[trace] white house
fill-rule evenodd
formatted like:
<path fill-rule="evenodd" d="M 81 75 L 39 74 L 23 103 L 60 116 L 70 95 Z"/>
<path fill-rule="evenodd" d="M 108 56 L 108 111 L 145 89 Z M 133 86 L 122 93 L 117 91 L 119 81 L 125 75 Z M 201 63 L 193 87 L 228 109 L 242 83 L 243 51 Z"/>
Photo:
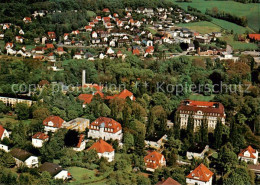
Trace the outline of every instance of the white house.
<path fill-rule="evenodd" d="M 144 161 L 147 172 L 148 171 L 154 172 L 157 168 L 161 167 L 166 166 L 166 161 L 164 155 L 163 155 L 160 153 L 156 151 L 154 151 L 148 154 L 148 155 L 144 157 Z"/>
<path fill-rule="evenodd" d="M 212 185 L 212 177 L 214 173 L 209 170 L 205 165 L 201 163 L 199 166 L 192 171 L 191 172 L 187 177 L 186 175 L 186 183 L 190 185 L 194 184 L 199 185 Z"/>
<path fill-rule="evenodd" d="M 256 165 L 257 163 L 258 165 L 258 152 L 255 148 L 254 150 L 250 145 L 245 149 L 241 150 L 241 151 L 238 156 L 238 159 L 240 159 L 246 162 L 251 162 Z"/>
<path fill-rule="evenodd" d="M 114 50 L 113 49 L 109 47 L 108 49 L 107 47 L 107 52 L 105 53 L 109 55 L 114 54 Z"/>
<path fill-rule="evenodd" d="M 65 123 L 65 121 L 61 118 L 58 116 L 50 116 L 46 118 L 43 122 L 45 132 L 55 132 L 60 128 L 62 127 L 63 123 Z"/>
<path fill-rule="evenodd" d="M 0 144 L 0 150 L 4 150 L 5 152 L 9 152 L 8 146 L 4 145 L 5 144 Z"/>
<path fill-rule="evenodd" d="M 112 162 L 114 159 L 115 153 L 113 147 L 109 144 L 103 140 L 101 139 L 98 140 L 98 141 L 91 146 L 88 150 L 94 149 L 94 151 L 95 149 L 97 153 L 99 157 L 99 158 L 103 157 L 107 159 L 109 161 L 107 162 Z"/>
<path fill-rule="evenodd" d="M 97 38 L 98 34 L 97 36 L 97 32 L 93 31 L 92 34 L 92 38 Z"/>
<path fill-rule="evenodd" d="M 32 145 L 37 148 L 41 148 L 42 147 L 44 142 L 48 141 L 49 137 L 49 136 L 43 133 L 39 132 L 38 132 L 32 136 Z"/>
<path fill-rule="evenodd" d="M 85 136 L 85 135 L 82 134 L 79 136 L 79 140 L 76 147 L 73 147 L 73 150 L 76 151 L 83 151 L 85 149 L 86 145 L 86 141 L 84 140 Z"/>
<path fill-rule="evenodd" d="M 89 128 L 88 137 L 97 138 L 101 138 L 105 140 L 113 139 L 114 140 L 118 139 L 117 140 L 121 141 L 123 136 L 121 124 L 111 118 L 104 117 L 100 117 L 91 123 Z"/>
<path fill-rule="evenodd" d="M 41 172 L 41 173 L 45 171 L 49 172 L 51 176 L 55 179 L 60 179 L 64 180 L 69 179 L 71 178 L 71 174 L 66 170 L 62 168 L 62 167 L 57 164 L 52 163 L 48 162 L 46 162 L 39 167 L 39 172 Z"/>
<path fill-rule="evenodd" d="M 186 154 L 187 157 L 190 161 L 193 158 L 198 158 L 203 159 L 204 157 L 205 152 L 209 151 L 209 147 L 207 144 L 205 147 L 197 146 L 199 145 L 194 145 L 192 146 L 191 146 L 188 150 Z"/>
<path fill-rule="evenodd" d="M 23 165 L 28 166 L 26 167 L 33 168 L 38 167 L 38 157 L 34 156 L 30 153 L 26 151 L 21 149 L 16 148 L 12 150 L 11 150 L 10 154 L 12 155 L 15 160 L 17 166 L 19 167 Z"/>
<path fill-rule="evenodd" d="M 0 125 L 0 141 L 4 139 L 5 138 L 9 138 L 9 134 L 7 130 L 2 127 L 4 126 Z"/>

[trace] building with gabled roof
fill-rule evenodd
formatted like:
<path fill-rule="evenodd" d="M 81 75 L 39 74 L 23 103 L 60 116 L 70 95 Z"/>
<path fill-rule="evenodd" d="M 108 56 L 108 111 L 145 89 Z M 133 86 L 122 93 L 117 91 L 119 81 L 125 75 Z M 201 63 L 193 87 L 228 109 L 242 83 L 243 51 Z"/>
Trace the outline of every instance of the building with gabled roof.
<path fill-rule="evenodd" d="M 49 172 L 50 175 L 55 179 L 60 179 L 65 180 L 71 178 L 71 174 L 66 170 L 64 169 L 59 165 L 54 163 L 46 162 L 45 163 L 41 165 L 38 169 L 39 172 L 41 173 L 45 171 Z"/>
<path fill-rule="evenodd" d="M 149 171 L 153 172 L 158 168 L 165 166 L 166 166 L 166 161 L 164 155 L 163 155 L 160 153 L 156 151 L 152 151 L 154 152 L 150 152 L 147 156 L 144 157 L 145 166 L 147 171 Z"/>
<path fill-rule="evenodd" d="M 83 151 L 84 150 L 86 146 L 85 136 L 86 135 L 82 134 L 78 137 L 78 142 L 76 146 L 74 147 L 73 148 L 74 151 Z"/>
<path fill-rule="evenodd" d="M 49 136 L 41 132 L 38 132 L 32 136 L 32 145 L 37 148 L 41 148 L 43 145 L 43 143 L 49 140 Z"/>
<path fill-rule="evenodd" d="M 91 146 L 88 150 L 92 150 L 92 149 L 96 150 L 97 154 L 98 154 L 99 158 L 103 157 L 107 159 L 109 161 L 107 162 L 112 162 L 114 159 L 115 153 L 113 147 L 109 144 L 103 140 L 101 139 L 98 140 L 98 141 Z"/>
<path fill-rule="evenodd" d="M 252 162 L 254 164 L 258 164 L 258 152 L 255 148 L 254 150 L 250 145 L 248 147 L 240 151 L 240 153 L 238 155 L 238 159 L 240 159 L 246 162 Z"/>
<path fill-rule="evenodd" d="M 112 96 L 106 96 L 105 98 L 109 100 L 112 99 L 116 98 L 125 99 L 128 97 L 132 100 L 135 100 L 135 98 L 132 92 L 131 92 L 126 89 L 125 89 L 118 94 L 116 94 Z"/>
<path fill-rule="evenodd" d="M 114 139 L 112 140 L 117 140 L 121 141 L 123 136 L 121 124 L 111 118 L 104 117 L 100 117 L 94 121 L 90 124 L 88 135 L 88 137 L 97 138 L 97 139 L 101 138 L 105 140 Z"/>
<path fill-rule="evenodd" d="M 183 100 L 177 110 L 177 114 L 179 114 L 180 118 L 180 124 L 181 128 L 186 128 L 187 126 L 189 116 L 193 116 L 192 117 L 194 121 L 194 129 L 200 127 L 202 119 L 206 119 L 207 121 L 208 127 L 209 131 L 210 131 L 214 130 L 218 120 L 219 119 L 221 120 L 222 124 L 225 124 L 225 118 L 226 116 L 224 111 L 224 107 L 221 103 L 217 102 L 198 101 L 192 100 Z"/>
<path fill-rule="evenodd" d="M 17 166 L 19 167 L 23 165 L 28 166 L 26 167 L 33 168 L 38 167 L 38 157 L 34 156 L 30 153 L 24 150 L 17 148 L 10 150 L 10 153 L 13 157 L 15 160 Z"/>
<path fill-rule="evenodd" d="M 165 180 L 160 181 L 155 185 L 181 185 L 181 184 L 170 177 L 169 177 Z"/>
<path fill-rule="evenodd" d="M 7 130 L 5 128 L 4 129 L 2 125 L 0 125 L 0 141 L 4 139 L 5 138 L 9 138 L 9 134 Z"/>
<path fill-rule="evenodd" d="M 212 185 L 212 177 L 214 173 L 209 170 L 202 162 L 198 167 L 193 170 L 187 177 L 186 175 L 186 182 L 187 184 L 206 185 Z"/>
<path fill-rule="evenodd" d="M 56 132 L 60 127 L 61 129 L 62 125 L 66 122 L 63 119 L 58 116 L 52 116 L 54 115 L 47 117 L 44 121 L 43 119 L 43 123 L 45 132 Z"/>

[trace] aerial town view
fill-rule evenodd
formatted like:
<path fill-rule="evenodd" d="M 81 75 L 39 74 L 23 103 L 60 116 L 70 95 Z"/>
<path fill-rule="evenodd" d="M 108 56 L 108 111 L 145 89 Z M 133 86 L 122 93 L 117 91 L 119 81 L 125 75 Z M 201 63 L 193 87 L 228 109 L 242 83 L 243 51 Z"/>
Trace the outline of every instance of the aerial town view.
<path fill-rule="evenodd" d="M 0 0 L 0 184 L 7 185 L 179 185 L 260 185 L 260 9 L 260 0 Z"/>

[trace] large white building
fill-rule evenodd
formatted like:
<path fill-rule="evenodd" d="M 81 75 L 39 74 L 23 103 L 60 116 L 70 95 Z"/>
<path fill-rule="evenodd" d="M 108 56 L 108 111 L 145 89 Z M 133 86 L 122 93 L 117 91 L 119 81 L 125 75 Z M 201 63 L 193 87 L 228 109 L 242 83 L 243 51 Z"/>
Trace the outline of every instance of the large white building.
<path fill-rule="evenodd" d="M 38 167 L 38 157 L 34 156 L 30 153 L 26 151 L 21 149 L 16 148 L 12 150 L 11 150 L 10 154 L 12 155 L 15 160 L 17 166 L 19 167 L 23 165 L 24 165 L 30 168 L 34 168 Z"/>
<path fill-rule="evenodd" d="M 186 183 L 189 185 L 212 185 L 212 177 L 214 173 L 209 170 L 205 165 L 201 163 L 198 167 L 193 170 L 187 177 L 186 175 Z"/>
<path fill-rule="evenodd" d="M 44 120 L 43 121 L 44 128 L 45 132 L 56 132 L 59 128 L 63 128 L 62 127 L 65 122 L 63 119 L 58 116 L 50 116 L 48 117 Z"/>
<path fill-rule="evenodd" d="M 241 151 L 238 156 L 238 159 L 240 159 L 246 162 L 251 162 L 256 165 L 257 163 L 258 165 L 258 152 L 255 148 L 254 150 L 250 145 L 245 149 L 241 150 Z"/>
<path fill-rule="evenodd" d="M 69 172 L 57 164 L 52 163 L 48 162 L 46 162 L 39 167 L 39 172 L 41 172 L 41 173 L 45 171 L 49 172 L 51 176 L 55 179 L 60 179 L 65 180 L 71 178 L 71 176 Z"/>
<path fill-rule="evenodd" d="M 113 147 L 109 144 L 103 140 L 101 139 L 98 140 L 98 141 L 91 146 L 88 150 L 92 150 L 92 149 L 96 150 L 97 154 L 98 154 L 99 158 L 103 157 L 107 159 L 109 161 L 107 162 L 112 162 L 114 159 L 115 153 Z"/>
<path fill-rule="evenodd" d="M 215 102 L 198 101 L 190 100 L 186 100 L 182 101 L 180 106 L 178 107 L 177 112 L 180 118 L 180 127 L 182 128 L 186 128 L 188 123 L 188 119 L 191 115 L 194 121 L 194 129 L 196 129 L 196 127 L 200 127 L 202 120 L 206 118 L 208 126 L 209 131 L 211 131 L 215 129 L 218 119 L 220 119 L 223 125 L 224 123 L 225 125 L 225 116 L 224 107 L 221 103 Z"/>
<path fill-rule="evenodd" d="M 48 141 L 49 137 L 49 136 L 43 133 L 39 132 L 36 133 L 36 134 L 32 136 L 32 145 L 37 148 L 41 148 L 42 147 L 44 142 Z"/>
<path fill-rule="evenodd" d="M 101 138 L 105 140 L 114 139 L 112 140 L 117 140 L 121 141 L 123 136 L 121 124 L 111 118 L 104 117 L 100 117 L 91 123 L 89 128 L 88 137 L 97 138 Z"/>
<path fill-rule="evenodd" d="M 144 157 L 145 167 L 146 165 L 146 170 L 149 171 L 154 172 L 157 168 L 161 167 L 166 166 L 166 161 L 164 155 L 163 155 L 160 153 L 156 151 L 154 151 L 148 154 L 148 155 Z"/>
<path fill-rule="evenodd" d="M 5 138 L 9 138 L 9 134 L 6 129 L 5 130 L 1 124 L 0 127 L 0 141 L 4 139 Z"/>

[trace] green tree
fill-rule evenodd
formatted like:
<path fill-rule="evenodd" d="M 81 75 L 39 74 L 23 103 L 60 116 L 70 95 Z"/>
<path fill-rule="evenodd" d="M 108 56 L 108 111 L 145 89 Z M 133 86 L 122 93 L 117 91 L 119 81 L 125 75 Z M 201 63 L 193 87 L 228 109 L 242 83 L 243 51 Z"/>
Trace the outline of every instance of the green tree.
<path fill-rule="evenodd" d="M 214 131 L 214 147 L 217 149 L 219 149 L 222 144 L 223 127 L 222 123 L 220 119 L 218 119 L 217 122 L 216 127 Z"/>
<path fill-rule="evenodd" d="M 17 115 L 19 120 L 24 120 L 28 119 L 30 115 L 30 111 L 28 105 L 24 103 L 18 103 L 17 105 L 16 103 L 15 112 Z"/>

